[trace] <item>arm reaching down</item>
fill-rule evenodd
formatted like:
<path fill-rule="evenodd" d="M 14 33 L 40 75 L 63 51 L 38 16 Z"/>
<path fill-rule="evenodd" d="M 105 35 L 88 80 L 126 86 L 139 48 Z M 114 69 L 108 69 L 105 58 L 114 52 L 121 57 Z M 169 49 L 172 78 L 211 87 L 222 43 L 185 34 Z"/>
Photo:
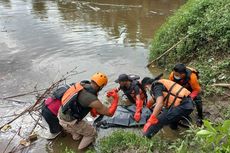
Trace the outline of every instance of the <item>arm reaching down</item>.
<path fill-rule="evenodd" d="M 113 100 L 110 107 L 109 108 L 104 105 L 98 100 L 97 100 L 93 102 L 89 105 L 91 108 L 95 109 L 97 113 L 108 116 L 113 116 L 117 108 L 119 98 L 117 93 L 115 92 L 108 92 L 107 95 L 109 97 L 111 97 L 112 95 L 113 99 Z"/>
<path fill-rule="evenodd" d="M 136 98 L 136 111 L 134 115 L 134 118 L 136 122 L 139 122 L 141 118 L 141 113 L 143 105 L 143 101 L 141 100 L 140 95 L 137 95 Z"/>

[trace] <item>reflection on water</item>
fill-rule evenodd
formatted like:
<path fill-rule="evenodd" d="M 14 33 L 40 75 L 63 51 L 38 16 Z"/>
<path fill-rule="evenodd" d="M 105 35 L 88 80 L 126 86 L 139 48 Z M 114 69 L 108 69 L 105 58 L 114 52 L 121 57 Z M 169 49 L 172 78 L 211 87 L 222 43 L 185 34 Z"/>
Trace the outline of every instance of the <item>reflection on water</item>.
<path fill-rule="evenodd" d="M 34 0 L 32 4 L 32 8 L 34 12 L 36 15 L 41 17 L 42 18 L 46 16 L 47 14 L 47 9 L 45 1 L 38 0 Z"/>
<path fill-rule="evenodd" d="M 184 0 L 111 0 L 61 0 L 0 0 L 0 98 L 2 97 L 33 90 L 34 86 L 38 88 L 48 87 L 55 78 L 59 78 L 63 74 L 78 66 L 78 71 L 86 71 L 66 81 L 70 83 L 85 79 L 89 79 L 91 75 L 97 71 L 103 71 L 109 76 L 109 83 L 101 93 L 103 93 L 110 88 L 117 86 L 114 81 L 120 73 L 132 73 L 139 74 L 141 77 L 153 75 L 144 67 L 147 63 L 148 47 L 155 31 L 165 20 L 167 16 L 184 3 Z M 36 146 L 36 150 L 42 152 L 47 151 L 45 147 L 48 141 L 40 140 Z M 0 116 L 13 114 L 13 109 L 7 109 L 0 108 Z M 8 142 L 8 136 L 0 133 L 0 141 Z M 24 107 L 16 105 L 15 109 Z M 59 140 L 54 146 L 60 145 Z M 26 100 L 31 102 L 31 99 Z"/>
<path fill-rule="evenodd" d="M 168 16 L 172 11 L 180 6 L 184 2 L 181 0 L 173 1 L 163 0 L 165 1 L 160 0 L 150 1 L 151 0 L 137 1 L 130 0 L 124 1 L 110 1 L 103 0 L 99 1 L 92 1 L 88 2 L 86 1 L 62 2 L 58 2 L 58 8 L 61 14 L 63 20 L 68 20 L 68 24 L 72 21 L 81 21 L 101 26 L 108 34 L 111 39 L 118 39 L 120 38 L 123 44 L 133 46 L 138 45 L 142 45 L 147 46 L 149 41 L 152 37 L 155 30 L 162 24 L 165 19 L 165 16 Z"/>
<path fill-rule="evenodd" d="M 137 0 L 115 1 L 98 0 L 90 1 L 61 1 L 25 0 L 27 1 L 13 0 L 9 1 L 5 0 L 0 0 L 0 7 L 1 12 L 0 25 L 1 32 L 0 43 L 1 46 L 0 59 L 1 64 L 0 69 L 0 78 L 3 89 L 0 93 L 7 94 L 7 88 L 13 88 L 9 91 L 14 92 L 19 91 L 17 80 L 23 80 L 23 84 L 20 90 L 25 90 L 36 82 L 40 85 L 46 85 L 53 78 L 53 74 L 60 72 L 62 74 L 77 65 L 83 70 L 88 70 L 85 74 L 79 75 L 79 79 L 88 77 L 93 73 L 89 69 L 96 71 L 105 71 L 113 81 L 119 73 L 137 73 L 149 75 L 149 71 L 144 68 L 147 62 L 148 47 L 154 32 L 164 21 L 166 17 L 182 4 L 184 0 L 145 0 L 141 1 Z"/>
<path fill-rule="evenodd" d="M 0 1 L 3 6 L 7 8 L 10 8 L 11 6 L 11 1 L 9 0 L 2 0 Z"/>

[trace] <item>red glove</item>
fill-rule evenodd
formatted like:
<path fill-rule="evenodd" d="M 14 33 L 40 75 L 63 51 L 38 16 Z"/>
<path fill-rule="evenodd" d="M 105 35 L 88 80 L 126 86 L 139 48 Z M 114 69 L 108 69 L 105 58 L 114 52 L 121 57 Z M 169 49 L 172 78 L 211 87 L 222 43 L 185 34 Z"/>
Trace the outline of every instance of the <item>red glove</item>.
<path fill-rule="evenodd" d="M 90 112 L 91 116 L 95 118 L 96 117 L 98 116 L 96 115 L 99 115 L 95 108 L 92 108 Z"/>
<path fill-rule="evenodd" d="M 139 113 L 136 112 L 134 115 L 134 118 L 136 122 L 139 122 L 141 118 L 141 113 L 137 112 Z"/>
<path fill-rule="evenodd" d="M 112 117 L 113 116 L 117 108 L 119 97 L 117 93 L 118 92 L 112 91 L 107 93 L 107 97 L 111 97 L 112 95 L 113 99 L 113 100 L 110 107 L 109 108 L 109 113 Z"/>
<path fill-rule="evenodd" d="M 145 133 L 148 131 L 149 127 L 153 125 L 158 123 L 158 119 L 155 117 L 156 116 L 152 114 L 145 125 L 144 124 L 143 131 Z"/>
<path fill-rule="evenodd" d="M 198 91 L 194 91 L 189 95 L 193 101 L 195 97 L 198 97 L 196 96 L 200 93 Z"/>
<path fill-rule="evenodd" d="M 153 105 L 151 100 L 149 100 L 146 105 L 146 107 L 150 109 L 152 106 Z"/>
<path fill-rule="evenodd" d="M 115 88 L 110 90 L 107 92 L 107 97 L 111 97 L 109 96 L 108 95 L 114 92 L 116 92 L 117 94 L 118 90 L 119 89 Z"/>
<path fill-rule="evenodd" d="M 138 122 L 140 121 L 141 117 L 141 112 L 143 105 L 143 101 L 140 99 L 136 99 L 136 111 L 134 117 L 135 121 Z"/>

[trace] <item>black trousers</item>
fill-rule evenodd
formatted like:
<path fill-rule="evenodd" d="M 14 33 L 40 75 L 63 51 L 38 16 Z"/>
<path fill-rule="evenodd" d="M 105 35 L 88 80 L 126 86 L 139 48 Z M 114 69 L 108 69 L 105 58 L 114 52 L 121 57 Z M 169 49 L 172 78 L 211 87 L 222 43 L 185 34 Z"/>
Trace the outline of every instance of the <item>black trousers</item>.
<path fill-rule="evenodd" d="M 54 115 L 47 107 L 48 106 L 44 106 L 42 109 L 42 115 L 45 119 L 49 126 L 50 132 L 50 133 L 54 134 L 59 132 L 62 131 L 62 128 L 60 124 L 59 125 L 59 121 L 57 117 L 57 116 Z"/>
<path fill-rule="evenodd" d="M 200 95 L 198 95 L 198 96 L 194 98 L 194 103 L 195 103 L 198 115 L 198 119 L 203 119 L 203 109 L 202 100 Z"/>
<path fill-rule="evenodd" d="M 158 119 L 158 123 L 149 127 L 148 131 L 145 134 L 146 137 L 150 138 L 153 136 L 166 125 L 171 125 L 169 126 L 173 129 L 176 129 L 178 125 L 178 122 L 185 117 L 189 116 L 192 112 L 194 107 L 193 104 L 192 100 L 189 98 L 184 98 L 181 105 L 180 105 L 176 107 L 172 107 L 168 110 L 163 111 L 162 113 L 157 116 Z"/>

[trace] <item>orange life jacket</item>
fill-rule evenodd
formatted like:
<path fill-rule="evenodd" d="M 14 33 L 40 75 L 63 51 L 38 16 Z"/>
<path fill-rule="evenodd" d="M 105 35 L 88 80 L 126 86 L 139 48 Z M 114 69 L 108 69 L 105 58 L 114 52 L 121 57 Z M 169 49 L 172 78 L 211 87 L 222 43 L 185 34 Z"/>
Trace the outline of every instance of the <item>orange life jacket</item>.
<path fill-rule="evenodd" d="M 64 94 L 61 100 L 62 107 L 63 106 L 64 106 L 73 98 L 78 95 L 79 91 L 80 91 L 85 88 L 79 83 L 76 83 L 70 87 Z"/>
<path fill-rule="evenodd" d="M 170 80 L 165 79 L 161 79 L 156 82 L 158 82 L 162 83 L 165 87 L 167 90 L 168 91 L 163 91 L 164 102 L 164 106 L 167 108 L 170 108 L 171 106 L 175 106 L 175 107 L 181 104 L 183 98 L 188 96 L 191 92 L 182 86 L 177 83 L 174 82 Z"/>
<path fill-rule="evenodd" d="M 61 106 L 62 112 L 64 114 L 68 111 L 70 111 L 70 115 L 76 119 L 81 120 L 90 112 L 92 108 L 90 107 L 83 107 L 78 101 L 78 96 L 80 92 L 84 89 L 93 94 L 95 95 L 98 93 L 95 93 L 89 89 L 85 87 L 80 83 L 76 83 L 70 87 L 64 94 L 61 101 L 62 108 Z"/>

